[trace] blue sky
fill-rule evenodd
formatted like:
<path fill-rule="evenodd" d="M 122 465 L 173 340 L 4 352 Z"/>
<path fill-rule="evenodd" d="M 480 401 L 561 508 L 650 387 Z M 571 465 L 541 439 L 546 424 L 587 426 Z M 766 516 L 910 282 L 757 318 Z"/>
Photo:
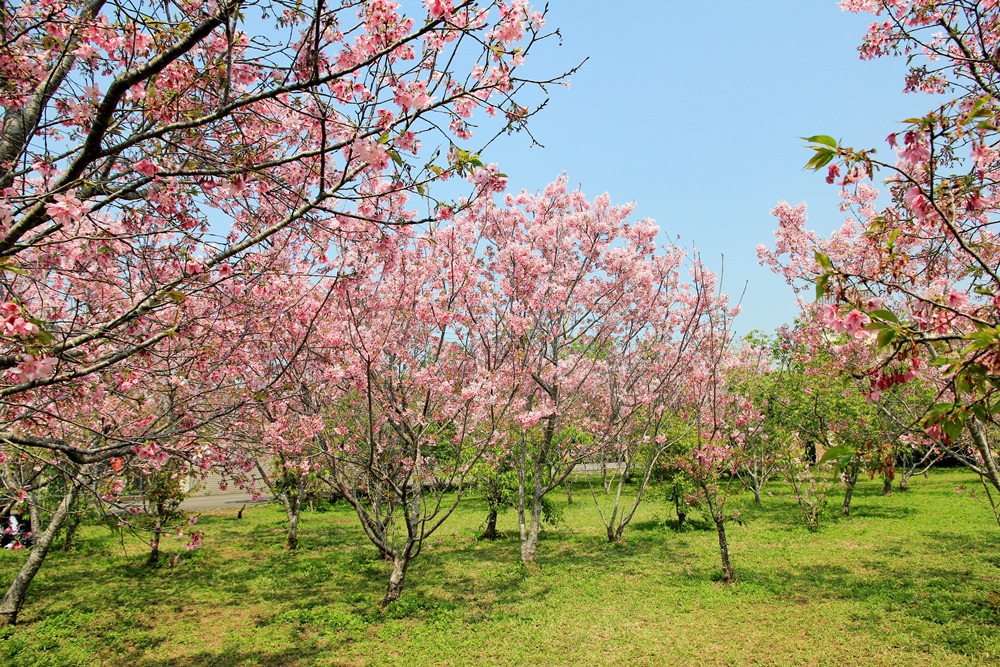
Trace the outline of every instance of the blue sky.
<path fill-rule="evenodd" d="M 550 105 L 530 123 L 533 134 L 546 148 L 531 147 L 527 135 L 507 137 L 484 153 L 485 161 L 498 162 L 510 178 L 510 188 L 538 191 L 563 172 L 591 198 L 606 191 L 615 203 L 636 201 L 638 217 L 654 217 L 666 239 L 679 236 L 682 247 L 696 246 L 707 266 L 720 270 L 725 256 L 725 290 L 734 296 L 747 287 L 737 331 L 771 330 L 795 317 L 794 297 L 783 280 L 758 264 L 755 251 L 758 243 L 771 244 L 776 223 L 769 213 L 778 200 L 809 203 L 810 227 L 826 234 L 842 224 L 836 188 L 825 183 L 822 175 L 802 170 L 810 154 L 799 137 L 826 133 L 857 147 L 876 147 L 886 153 L 885 135 L 900 128 L 902 119 L 922 114 L 933 100 L 901 93 L 905 68 L 903 59 L 860 62 L 857 50 L 871 17 L 841 12 L 835 0 L 719 0 L 715 2 L 551 0 L 548 26 L 562 31 L 563 46 L 550 45 L 529 62 L 534 72 L 553 74 L 590 57 L 569 88 L 552 88 Z"/>

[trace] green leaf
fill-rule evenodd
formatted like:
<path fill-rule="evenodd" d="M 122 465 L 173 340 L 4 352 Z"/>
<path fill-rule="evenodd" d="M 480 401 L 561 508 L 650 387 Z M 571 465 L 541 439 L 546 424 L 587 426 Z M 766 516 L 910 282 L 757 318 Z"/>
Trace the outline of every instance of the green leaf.
<path fill-rule="evenodd" d="M 815 148 L 816 154 L 805 164 L 805 169 L 810 169 L 817 171 L 830 163 L 836 155 L 833 150 L 826 148 Z"/>
<path fill-rule="evenodd" d="M 981 421 L 988 421 L 989 418 L 986 407 L 982 403 L 977 403 L 969 406 L 969 410 L 975 417 Z"/>
<path fill-rule="evenodd" d="M 964 429 L 964 420 L 957 415 L 953 415 L 951 418 L 942 423 L 942 428 L 945 433 L 951 440 L 956 441 L 960 438 Z"/>
<path fill-rule="evenodd" d="M 803 140 L 812 143 L 822 144 L 833 148 L 837 148 L 837 142 L 831 137 L 827 135 L 816 135 L 809 137 L 803 137 Z"/>
<path fill-rule="evenodd" d="M 840 458 L 854 454 L 855 448 L 847 444 L 842 444 L 831 448 L 826 451 L 817 463 L 820 465 L 835 460 L 839 460 Z"/>
<path fill-rule="evenodd" d="M 827 271 L 832 271 L 832 263 L 828 256 L 818 251 L 815 251 L 815 259 L 818 264 L 822 268 Z"/>
<path fill-rule="evenodd" d="M 888 346 L 898 337 L 898 332 L 896 329 L 888 328 L 879 333 L 877 340 L 877 347 L 880 349 Z"/>
<path fill-rule="evenodd" d="M 877 309 L 868 313 L 870 317 L 879 319 L 894 323 L 899 324 L 899 321 L 895 314 L 888 310 L 884 309 Z"/>
<path fill-rule="evenodd" d="M 816 285 L 816 300 L 818 301 L 825 296 L 826 291 L 826 287 L 829 281 L 830 277 L 830 273 L 824 273 L 817 278 Z"/>
<path fill-rule="evenodd" d="M 25 276 L 29 275 L 27 272 L 19 267 L 9 264 L 4 264 L 0 267 L 4 271 L 10 272 L 19 275 Z"/>

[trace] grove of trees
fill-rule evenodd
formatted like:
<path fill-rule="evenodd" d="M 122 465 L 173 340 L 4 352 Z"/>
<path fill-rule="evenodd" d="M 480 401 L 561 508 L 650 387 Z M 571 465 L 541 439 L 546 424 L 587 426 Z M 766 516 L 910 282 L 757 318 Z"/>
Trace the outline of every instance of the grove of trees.
<path fill-rule="evenodd" d="M 1000 5 L 994 2 L 844 1 L 844 8 L 877 14 L 861 56 L 911 55 L 908 87 L 940 93 L 941 106 L 889 137 L 892 161 L 816 134 L 810 164 L 841 188 L 849 220 L 828 239 L 806 230 L 804 206 L 777 205 L 777 245 L 757 252 L 803 296 L 799 320 L 774 334 L 735 339 L 733 325 L 740 308 L 697 254 L 660 244 L 659 227 L 604 195 L 589 199 L 561 177 L 537 193 L 507 191 L 505 174 L 484 159 L 495 137 L 526 129 L 547 87 L 570 74 L 557 71 L 544 80 L 519 75 L 536 44 L 554 34 L 526 0 L 479 2 L 425 1 L 414 17 L 390 0 L 297 3 L 183 0 L 121 4 L 92 1 L 4 4 L 0 72 L 4 95 L 0 156 L 0 343 L 0 477 L 6 514 L 30 515 L 35 542 L 0 605 L 0 624 L 13 624 L 55 538 L 87 506 L 150 541 L 153 565 L 188 480 L 216 470 L 233 484 L 280 498 L 287 512 L 287 548 L 299 549 L 298 526 L 307 497 L 335 495 L 352 505 L 365 535 L 387 564 L 386 605 L 400 598 L 412 561 L 467 494 L 488 490 L 493 520 L 507 506 L 517 514 L 521 562 L 534 564 L 552 495 L 583 465 L 604 475 L 592 492 L 609 541 L 620 541 L 652 483 L 671 487 L 678 509 L 698 505 L 717 531 L 723 581 L 736 580 L 726 528 L 735 518 L 727 499 L 745 489 L 761 504 L 767 483 L 780 478 L 795 496 L 806 527 L 816 530 L 831 490 L 845 488 L 841 512 L 847 516 L 858 475 L 882 476 L 885 492 L 948 455 L 976 472 L 1000 524 L 1000 457 L 994 444 L 1000 399 L 1000 245 L 997 240 Z M 191 548 L 203 537 L 189 528 Z"/>

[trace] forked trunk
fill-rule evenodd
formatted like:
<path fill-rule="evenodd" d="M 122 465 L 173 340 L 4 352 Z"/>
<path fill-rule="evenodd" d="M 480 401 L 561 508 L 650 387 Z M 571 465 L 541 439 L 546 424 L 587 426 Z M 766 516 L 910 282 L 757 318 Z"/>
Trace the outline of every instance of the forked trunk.
<path fill-rule="evenodd" d="M 540 466 L 536 465 L 534 477 L 534 482 L 531 497 L 530 515 L 526 513 L 527 495 L 523 482 L 519 484 L 519 493 L 518 514 L 521 545 L 521 559 L 524 564 L 533 563 L 537 552 L 544 491 L 540 482 L 541 474 Z"/>
<path fill-rule="evenodd" d="M 534 562 L 537 552 L 540 530 L 541 502 L 541 498 L 534 498 L 530 517 L 527 525 L 525 525 L 523 514 L 521 520 L 521 559 L 524 564 L 530 564 Z"/>
<path fill-rule="evenodd" d="M 406 574 L 410 560 L 404 551 L 394 557 L 391 571 L 388 582 L 386 594 L 382 602 L 382 606 L 387 606 L 396 601 L 400 598 L 404 583 Z"/>
<path fill-rule="evenodd" d="M 41 567 L 57 532 L 69 514 L 73 502 L 79 491 L 78 485 L 73 482 L 53 515 L 45 531 L 38 535 L 26 561 L 14 579 L 0 605 L 0 627 L 14 624 L 26 598 L 26 594 L 31 582 Z"/>

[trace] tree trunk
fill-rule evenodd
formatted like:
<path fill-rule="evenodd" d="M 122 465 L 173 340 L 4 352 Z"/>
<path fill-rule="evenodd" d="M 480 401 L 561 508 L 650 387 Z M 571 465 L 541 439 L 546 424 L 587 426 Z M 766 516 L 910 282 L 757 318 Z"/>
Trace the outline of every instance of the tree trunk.
<path fill-rule="evenodd" d="M 40 533 L 44 531 L 43 521 L 41 509 L 39 503 L 39 493 L 30 494 L 28 501 L 30 530 L 31 534 Z"/>
<path fill-rule="evenodd" d="M 850 507 L 853 497 L 853 495 L 860 472 L 861 461 L 856 457 L 851 460 L 846 471 L 846 485 L 844 501 L 842 507 L 842 516 L 849 516 L 850 512 Z M 818 515 L 817 517 L 817 528 L 818 526 Z M 807 518 L 807 524 L 809 523 Z"/>
<path fill-rule="evenodd" d="M 497 539 L 498 535 L 496 527 L 498 515 L 498 509 L 490 508 L 487 519 L 485 532 L 483 536 L 486 539 L 492 540 Z"/>
<path fill-rule="evenodd" d="M 412 544 L 408 543 L 406 547 L 394 555 L 392 561 L 392 567 L 388 582 L 386 594 L 381 604 L 385 607 L 396 601 L 400 598 L 404 583 L 407 570 L 411 560 Z"/>
<path fill-rule="evenodd" d="M 285 509 L 288 522 L 287 536 L 285 548 L 288 550 L 296 550 L 299 544 L 298 535 L 298 528 L 301 514 L 302 494 L 300 493 L 295 494 L 294 498 L 289 498 L 287 493 L 282 494 L 282 499 Z"/>
<path fill-rule="evenodd" d="M 521 545 L 521 559 L 524 564 L 529 564 L 534 562 L 537 550 L 542 509 L 543 488 L 541 483 L 542 471 L 541 465 L 536 463 L 533 478 L 533 487 L 531 493 L 531 502 L 530 515 L 526 514 L 527 496 L 524 471 L 519 469 L 518 509 L 519 527 Z"/>
<path fill-rule="evenodd" d="M 26 561 L 14 579 L 0 605 L 0 627 L 16 624 L 18 614 L 24 603 L 29 586 L 34 577 L 40 569 L 56 534 L 69 514 L 73 502 L 79 491 L 79 486 L 73 481 L 52 517 L 45 531 L 38 535 Z"/>
<path fill-rule="evenodd" d="M 565 486 L 567 495 L 567 502 L 569 505 L 573 505 L 572 486 L 571 480 L 567 478 L 565 482 Z"/>
<path fill-rule="evenodd" d="M 754 504 L 758 506 L 762 505 L 761 498 L 761 490 L 760 486 L 754 483 L 751 488 L 754 498 Z"/>
<path fill-rule="evenodd" d="M 887 496 L 892 495 L 892 479 L 888 475 L 883 477 L 883 481 L 882 496 Z"/>
<path fill-rule="evenodd" d="M 73 514 L 68 517 L 65 523 L 66 529 L 64 534 L 62 543 L 60 548 L 65 551 L 70 550 L 74 548 L 77 531 L 81 521 L 79 514 Z"/>
<path fill-rule="evenodd" d="M 163 518 L 164 510 L 162 502 L 156 505 L 156 514 L 154 521 L 153 537 L 150 543 L 151 548 L 147 562 L 147 566 L 154 566 L 159 562 L 160 546 L 160 542 L 163 531 Z"/>
<path fill-rule="evenodd" d="M 534 562 L 537 552 L 540 530 L 540 525 L 542 506 L 542 496 L 538 487 L 532 495 L 532 504 L 530 516 L 525 526 L 524 515 L 522 511 L 521 522 L 521 559 L 524 564 L 530 564 Z"/>
<path fill-rule="evenodd" d="M 850 512 L 850 507 L 852 499 L 855 486 L 854 484 L 849 484 L 846 488 L 845 495 L 842 507 L 842 516 L 849 516 Z"/>
<path fill-rule="evenodd" d="M 619 521 L 619 517 L 623 486 L 625 482 L 624 475 L 620 475 L 619 478 L 615 498 L 607 528 L 607 534 L 609 542 L 621 542 L 624 529 L 627 521 Z M 637 496 L 637 503 L 639 499 Z"/>
<path fill-rule="evenodd" d="M 729 584 L 735 581 L 733 570 L 730 563 L 727 540 L 725 530 L 725 520 L 715 519 L 715 523 L 717 528 L 720 552 L 723 570 L 723 582 Z"/>

